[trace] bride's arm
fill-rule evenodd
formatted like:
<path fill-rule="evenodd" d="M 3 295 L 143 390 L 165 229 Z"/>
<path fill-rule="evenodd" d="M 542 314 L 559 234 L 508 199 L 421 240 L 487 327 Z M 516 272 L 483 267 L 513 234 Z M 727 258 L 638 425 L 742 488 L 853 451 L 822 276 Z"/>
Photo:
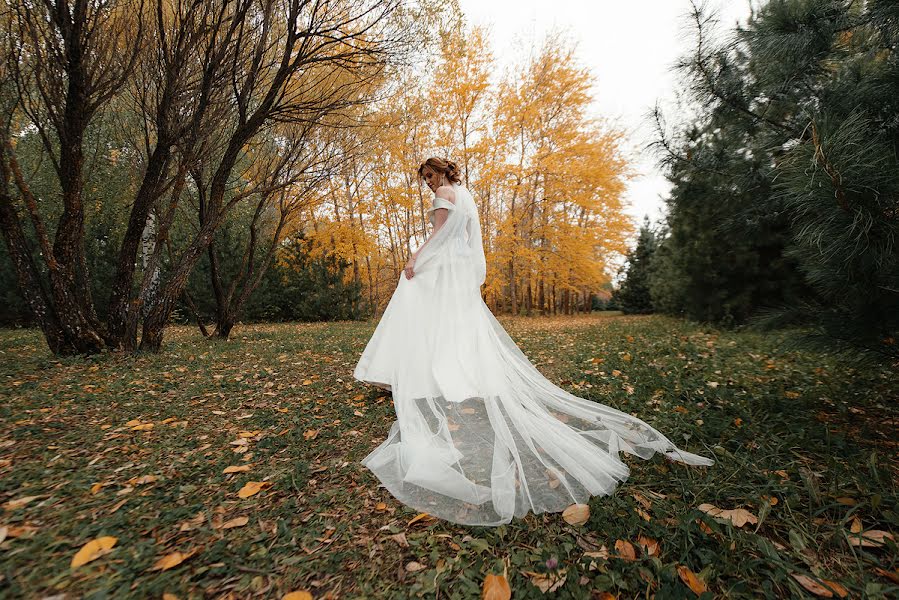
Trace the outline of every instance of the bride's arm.
<path fill-rule="evenodd" d="M 411 256 L 411 260 L 414 261 L 417 257 L 417 256 L 427 244 L 430 240 L 442 227 L 445 223 L 448 217 L 449 210 L 445 208 L 437 208 L 435 211 L 435 224 L 431 233 L 425 241 Z"/>
<path fill-rule="evenodd" d="M 430 236 L 425 241 L 410 257 L 410 262 L 414 263 L 415 259 L 430 240 L 442 227 L 445 223 L 449 214 L 449 209 L 445 208 L 434 209 L 435 215 L 435 224 Z M 446 186 L 440 188 L 435 192 L 435 196 L 447 200 L 455 205 L 455 195 L 452 189 Z"/>

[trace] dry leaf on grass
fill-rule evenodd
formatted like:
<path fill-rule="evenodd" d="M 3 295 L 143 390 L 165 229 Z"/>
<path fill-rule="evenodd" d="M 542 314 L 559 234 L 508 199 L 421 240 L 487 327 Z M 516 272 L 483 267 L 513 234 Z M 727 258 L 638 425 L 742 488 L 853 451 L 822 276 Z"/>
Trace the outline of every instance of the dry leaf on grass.
<path fill-rule="evenodd" d="M 651 521 L 651 515 L 644 510 L 638 507 L 635 507 L 634 509 L 640 517 L 647 521 Z"/>
<path fill-rule="evenodd" d="M 543 593 L 554 592 L 564 584 L 567 578 L 564 569 L 554 573 L 549 573 L 543 574 L 530 571 L 522 571 L 522 574 L 526 575 L 530 580 L 532 584 L 536 586 Z"/>
<path fill-rule="evenodd" d="M 638 502 L 646 509 L 650 509 L 652 505 L 651 501 L 639 493 L 634 491 L 631 496 Z"/>
<path fill-rule="evenodd" d="M 223 529 L 227 529 L 245 526 L 249 520 L 247 516 L 239 516 L 228 521 L 222 524 L 220 528 Z"/>
<path fill-rule="evenodd" d="M 585 504 L 573 504 L 565 509 L 562 514 L 563 519 L 570 525 L 581 525 L 585 523 L 589 520 L 590 512 L 589 506 Z"/>
<path fill-rule="evenodd" d="M 636 559 L 636 551 L 632 544 L 628 541 L 619 539 L 615 543 L 615 548 L 617 553 L 617 557 L 626 560 L 632 561 Z"/>
<path fill-rule="evenodd" d="M 758 521 L 757 517 L 745 509 L 740 508 L 731 510 L 727 510 L 716 507 L 711 504 L 706 503 L 700 505 L 698 509 L 716 518 L 728 520 L 736 527 L 742 527 L 748 523 L 756 524 Z"/>
<path fill-rule="evenodd" d="M 197 549 L 189 552 L 184 553 L 177 551 L 168 554 L 158 560 L 150 570 L 157 570 L 164 571 L 176 567 L 196 553 Z"/>
<path fill-rule="evenodd" d="M 247 465 L 233 466 L 234 465 L 226 467 L 223 471 L 223 474 L 226 474 L 242 472 L 247 472 L 251 469 L 251 465 Z"/>
<path fill-rule="evenodd" d="M 820 579 L 821 583 L 805 575 L 794 573 L 790 575 L 805 589 L 816 596 L 827 598 L 832 598 L 835 594 L 840 598 L 845 598 L 848 594 L 848 590 L 840 584 L 828 580 Z"/>
<path fill-rule="evenodd" d="M 3 505 L 5 509 L 10 510 L 16 509 L 26 505 L 36 499 L 40 498 L 40 496 L 27 496 L 12 500 L 7 502 Z"/>
<path fill-rule="evenodd" d="M 707 587 L 705 583 L 697 577 L 698 576 L 687 567 L 679 564 L 677 571 L 680 578 L 693 592 L 699 595 L 707 591 Z"/>
<path fill-rule="evenodd" d="M 313 597 L 311 593 L 307 591 L 294 591 L 288 593 L 283 596 L 281 600 L 313 600 Z"/>
<path fill-rule="evenodd" d="M 485 578 L 482 588 L 482 600 L 511 600 L 511 590 L 508 582 L 505 576 L 501 575 L 488 574 Z"/>
<path fill-rule="evenodd" d="M 262 490 L 272 486 L 272 482 L 262 482 L 250 481 L 245 484 L 238 493 L 239 498 L 247 498 L 256 494 Z"/>
<path fill-rule="evenodd" d="M 146 475 L 139 477 L 135 477 L 128 480 L 128 484 L 133 485 L 143 485 L 151 483 L 158 481 L 158 477 L 154 475 Z"/>
<path fill-rule="evenodd" d="M 899 585 L 899 570 L 888 571 L 880 567 L 876 567 L 874 570 L 877 574 L 882 576 L 890 580 L 895 584 Z"/>
<path fill-rule="evenodd" d="M 434 520 L 434 517 L 427 513 L 419 513 L 407 523 L 407 526 L 411 525 L 417 522 L 425 520 Z"/>
<path fill-rule="evenodd" d="M 893 534 L 889 532 L 878 530 L 870 530 L 865 532 L 854 532 L 848 536 L 849 542 L 852 546 L 861 547 L 882 547 L 886 542 L 886 540 L 894 540 Z"/>
<path fill-rule="evenodd" d="M 637 539 L 637 544 L 642 548 L 644 553 L 649 556 L 659 556 L 660 552 L 659 543 L 657 540 L 641 535 Z"/>
<path fill-rule="evenodd" d="M 116 544 L 117 538 L 110 536 L 102 536 L 88 542 L 73 556 L 70 565 L 71 568 L 77 568 L 111 551 L 112 547 Z"/>
<path fill-rule="evenodd" d="M 598 551 L 589 551 L 584 553 L 584 556 L 592 558 L 607 559 L 609 558 L 609 554 L 607 549 L 605 545 L 602 545 Z"/>

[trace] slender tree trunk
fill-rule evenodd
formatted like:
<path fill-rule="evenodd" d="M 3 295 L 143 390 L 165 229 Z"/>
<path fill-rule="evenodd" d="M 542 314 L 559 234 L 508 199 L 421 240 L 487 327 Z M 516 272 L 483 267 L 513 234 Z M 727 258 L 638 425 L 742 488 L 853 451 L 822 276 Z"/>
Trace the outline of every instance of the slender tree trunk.
<path fill-rule="evenodd" d="M 551 307 L 553 317 L 558 314 L 557 308 L 556 287 L 554 282 L 551 288 L 551 293 L 552 303 Z"/>
<path fill-rule="evenodd" d="M 0 175 L 0 228 L 4 235 L 9 255 L 12 261 L 21 293 L 31 313 L 43 332 L 51 351 L 58 355 L 77 354 L 77 349 L 67 337 L 43 286 L 19 220 L 14 210 L 7 186 L 7 177 Z"/>
<path fill-rule="evenodd" d="M 160 186 L 170 157 L 170 151 L 167 145 L 158 143 L 148 161 L 147 169 L 133 204 L 127 228 L 119 250 L 115 274 L 110 293 L 108 322 L 110 334 L 122 350 L 132 351 L 136 348 L 138 315 L 134 313 L 139 303 L 131 298 L 137 254 L 150 211 L 159 193 Z"/>

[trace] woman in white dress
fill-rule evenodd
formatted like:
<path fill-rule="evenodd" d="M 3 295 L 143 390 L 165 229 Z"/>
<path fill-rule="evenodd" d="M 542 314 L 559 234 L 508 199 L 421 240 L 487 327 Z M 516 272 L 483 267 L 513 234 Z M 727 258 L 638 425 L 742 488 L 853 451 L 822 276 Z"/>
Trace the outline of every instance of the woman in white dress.
<path fill-rule="evenodd" d="M 391 390 L 396 416 L 386 439 L 361 461 L 394 497 L 408 506 L 454 523 L 495 527 L 532 512 L 558 512 L 575 503 L 586 503 L 591 496 L 609 495 L 630 473 L 618 454 L 623 451 L 648 460 L 655 452 L 689 465 L 712 465 L 714 461 L 682 450 L 642 420 L 608 406 L 574 396 L 547 380 L 519 349 L 482 300 L 479 287 L 485 282 L 486 268 L 478 209 L 466 186 L 462 186 L 455 162 L 431 157 L 420 166 L 418 174 L 436 194 L 429 215 L 433 230 L 406 265 L 395 291 L 353 372 L 356 379 Z"/>

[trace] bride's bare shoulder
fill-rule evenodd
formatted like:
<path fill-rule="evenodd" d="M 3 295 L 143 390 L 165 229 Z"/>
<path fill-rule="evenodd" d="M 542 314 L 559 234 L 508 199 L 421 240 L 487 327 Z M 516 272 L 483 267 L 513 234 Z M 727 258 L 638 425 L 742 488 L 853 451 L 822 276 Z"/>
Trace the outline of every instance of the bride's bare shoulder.
<path fill-rule="evenodd" d="M 451 202 L 455 203 L 456 199 L 454 189 L 450 186 L 446 185 L 438 188 L 435 192 L 435 196 L 448 200 Z"/>

